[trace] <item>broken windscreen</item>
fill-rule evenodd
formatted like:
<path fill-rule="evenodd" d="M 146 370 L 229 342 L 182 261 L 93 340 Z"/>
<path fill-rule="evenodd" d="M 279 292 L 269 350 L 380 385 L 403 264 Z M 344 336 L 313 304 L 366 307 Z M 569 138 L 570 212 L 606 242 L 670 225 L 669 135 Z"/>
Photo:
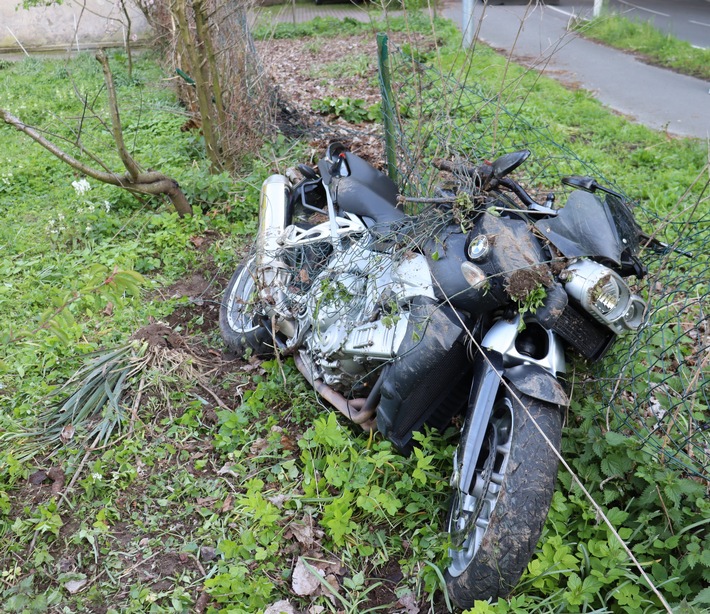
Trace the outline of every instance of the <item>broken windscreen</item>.
<path fill-rule="evenodd" d="M 615 195 L 607 194 L 604 203 L 593 193 L 575 189 L 570 195 L 564 207 L 559 210 L 557 216 L 539 220 L 535 225 L 550 242 L 567 258 L 583 257 L 604 258 L 620 265 L 622 253 L 629 247 L 634 253 L 638 246 L 638 228 L 630 211 L 623 201 Z"/>

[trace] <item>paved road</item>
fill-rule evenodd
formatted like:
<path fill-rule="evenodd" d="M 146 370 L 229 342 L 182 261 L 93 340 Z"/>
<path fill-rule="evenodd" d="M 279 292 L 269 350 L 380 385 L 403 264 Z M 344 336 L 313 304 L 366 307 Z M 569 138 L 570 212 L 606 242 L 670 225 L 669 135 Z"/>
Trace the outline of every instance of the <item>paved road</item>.
<path fill-rule="evenodd" d="M 608 107 L 652 128 L 677 135 L 706 139 L 710 138 L 710 83 L 644 64 L 631 55 L 594 43 L 567 31 L 567 25 L 572 17 L 592 15 L 593 0 L 559 0 L 558 6 L 521 6 L 519 0 L 508 0 L 519 4 L 496 6 L 475 3 L 472 24 L 482 41 L 512 56 L 517 60 L 569 85 L 586 89 Z M 290 9 L 273 12 L 273 20 L 307 20 L 319 15 L 339 17 L 349 16 L 363 20 L 369 20 L 368 12 L 360 6 L 354 7 L 342 3 L 296 7 L 295 15 Z M 690 4 L 702 13 L 705 4 L 710 7 L 710 0 L 628 0 L 639 6 L 652 7 L 653 3 L 678 4 L 684 9 L 673 13 L 675 24 Z M 444 0 L 442 14 L 462 26 L 462 0 Z"/>
<path fill-rule="evenodd" d="M 561 0 L 559 6 L 530 6 L 512 5 L 494 6 L 475 4 L 472 22 L 480 40 L 512 56 L 517 60 L 567 84 L 584 88 L 589 91 L 606 106 L 654 129 L 665 130 L 672 134 L 706 139 L 710 137 L 710 83 L 642 63 L 633 56 L 587 40 L 566 30 L 572 16 L 591 12 L 592 2 Z M 461 5 L 450 0 L 445 6 L 444 14 L 462 25 Z"/>

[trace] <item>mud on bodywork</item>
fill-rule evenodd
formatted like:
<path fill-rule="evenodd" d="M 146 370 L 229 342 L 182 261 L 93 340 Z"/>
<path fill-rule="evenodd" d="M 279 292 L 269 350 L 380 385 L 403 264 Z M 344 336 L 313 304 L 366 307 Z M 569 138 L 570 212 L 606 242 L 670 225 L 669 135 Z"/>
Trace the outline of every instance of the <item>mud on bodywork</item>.
<path fill-rule="evenodd" d="M 521 302 L 542 285 L 546 288 L 553 286 L 554 280 L 549 264 L 544 263 L 540 245 L 536 241 L 527 224 L 521 220 L 513 220 L 494 216 L 487 213 L 480 217 L 480 232 L 486 235 L 491 246 L 491 259 L 495 264 L 503 280 L 503 287 L 508 296 L 514 300 Z"/>

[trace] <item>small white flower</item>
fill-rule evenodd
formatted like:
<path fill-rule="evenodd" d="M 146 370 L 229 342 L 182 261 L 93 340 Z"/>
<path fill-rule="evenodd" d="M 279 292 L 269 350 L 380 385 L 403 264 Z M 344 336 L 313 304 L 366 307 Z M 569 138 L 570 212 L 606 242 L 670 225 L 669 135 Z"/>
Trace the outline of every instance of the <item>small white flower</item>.
<path fill-rule="evenodd" d="M 72 182 L 72 186 L 73 186 L 78 195 L 82 195 L 91 189 L 89 182 L 84 178 L 80 179 L 82 180 Z"/>
<path fill-rule="evenodd" d="M 110 211 L 111 207 L 109 201 L 105 200 L 103 204 L 104 208 L 107 213 Z"/>
<path fill-rule="evenodd" d="M 92 473 L 91 476 L 94 481 L 101 481 L 103 477 L 102 474 L 98 473 Z"/>
<path fill-rule="evenodd" d="M 85 232 L 88 233 L 92 230 L 92 226 L 91 225 L 87 225 L 85 229 Z"/>
<path fill-rule="evenodd" d="M 90 204 L 87 206 L 87 210 L 89 213 L 93 213 L 95 210 L 95 206 L 94 204 Z"/>

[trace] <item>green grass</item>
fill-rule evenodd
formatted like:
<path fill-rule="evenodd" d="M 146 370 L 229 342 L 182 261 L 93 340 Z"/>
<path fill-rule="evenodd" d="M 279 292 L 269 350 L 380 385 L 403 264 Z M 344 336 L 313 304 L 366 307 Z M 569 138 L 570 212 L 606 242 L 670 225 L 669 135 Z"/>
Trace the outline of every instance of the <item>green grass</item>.
<path fill-rule="evenodd" d="M 442 531 L 455 433 L 423 436 L 419 453 L 403 459 L 388 443 L 355 431 L 323 407 L 290 362 L 223 363 L 213 307 L 255 228 L 259 186 L 265 175 L 306 159 L 309 145 L 278 137 L 241 177 L 209 176 L 199 136 L 181 132 L 182 111 L 170 90 L 160 86 L 163 74 L 150 56 L 139 59 L 132 82 L 125 77 L 125 57 L 112 55 L 127 140 L 141 163 L 176 177 L 196 208 L 196 216 L 180 220 L 163 200 L 138 201 L 116 189 L 94 184 L 81 195 L 71 185 L 78 179 L 71 169 L 9 127 L 0 127 L 0 393 L 0 430 L 30 433 L 39 418 L 57 414 L 52 394 L 98 350 L 123 346 L 138 328 L 166 321 L 184 345 L 160 348 L 123 387 L 123 427 L 105 447 L 88 450 L 103 419 L 76 425 L 73 435 L 26 460 L 22 440 L 3 441 L 0 455 L 0 611 L 191 612 L 201 604 L 206 612 L 257 612 L 283 598 L 303 612 L 316 605 L 327 611 L 366 612 L 377 605 L 415 600 L 426 611 L 447 611 L 440 578 L 446 563 L 446 539 Z M 671 602 L 707 606 L 710 569 L 709 505 L 703 486 L 641 450 L 636 439 L 610 436 L 599 420 L 600 410 L 591 399 L 574 407 L 565 437 L 564 453 Z M 692 140 L 670 139 L 608 113 L 588 96 L 511 67 L 504 83 L 519 82 L 509 102 L 522 102 L 529 121 L 598 166 L 662 214 L 669 211 L 706 162 L 706 148 Z M 521 585 L 508 600 L 477 605 L 476 612 L 658 612 L 659 604 L 577 488 L 563 472 L 540 547 Z M 74 86 L 104 113 L 99 65 L 88 55 L 69 62 L 28 60 L 0 67 L 0 105 L 24 119 L 70 137 L 83 110 L 73 94 Z M 479 48 L 470 77 L 494 93 L 503 81 L 504 59 Z M 439 21 L 437 32 L 445 68 L 462 75 L 467 62 L 452 25 Z M 320 581 L 312 595 L 293 595 L 294 570 L 322 569 L 327 581 L 339 580 L 337 598 Z M 116 165 L 100 123 L 86 121 L 81 138 Z M 298 35 L 334 34 L 331 23 L 299 26 Z M 188 294 L 180 288 L 196 274 L 204 279 L 204 289 Z M 475 130 L 462 105 L 455 134 Z M 117 268 L 129 275 L 119 287 L 103 284 Z"/>
<path fill-rule="evenodd" d="M 651 22 L 631 20 L 621 16 L 612 14 L 599 17 L 587 22 L 579 22 L 576 27 L 577 31 L 587 37 L 620 49 L 630 51 L 644 57 L 647 62 L 672 69 L 678 72 L 710 81 L 710 49 L 699 49 L 692 46 L 689 42 L 681 40 L 656 28 Z"/>

